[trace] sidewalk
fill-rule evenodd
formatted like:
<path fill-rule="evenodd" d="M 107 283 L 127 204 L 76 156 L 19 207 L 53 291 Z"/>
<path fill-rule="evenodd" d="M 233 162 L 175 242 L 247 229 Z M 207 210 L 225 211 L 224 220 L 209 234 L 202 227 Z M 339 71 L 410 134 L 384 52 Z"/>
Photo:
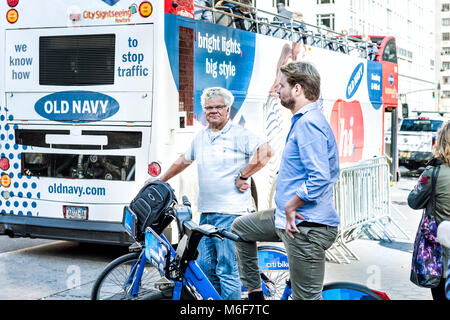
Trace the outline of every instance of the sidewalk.
<path fill-rule="evenodd" d="M 325 283 L 344 281 L 360 283 L 376 290 L 386 292 L 392 300 L 432 300 L 430 289 L 419 288 L 409 281 L 411 260 L 413 244 L 416 232 L 421 216 L 421 211 L 409 208 L 406 201 L 409 193 L 416 183 L 418 177 L 403 177 L 400 181 L 390 189 L 390 196 L 392 205 L 399 210 L 400 214 L 395 210 L 391 209 L 392 217 L 407 233 L 410 239 L 408 240 L 398 231 L 398 237 L 391 242 L 385 241 L 376 241 L 363 238 L 348 243 L 348 247 L 358 256 L 360 260 L 352 260 L 350 264 L 339 264 L 332 262 L 327 262 L 326 266 Z"/>

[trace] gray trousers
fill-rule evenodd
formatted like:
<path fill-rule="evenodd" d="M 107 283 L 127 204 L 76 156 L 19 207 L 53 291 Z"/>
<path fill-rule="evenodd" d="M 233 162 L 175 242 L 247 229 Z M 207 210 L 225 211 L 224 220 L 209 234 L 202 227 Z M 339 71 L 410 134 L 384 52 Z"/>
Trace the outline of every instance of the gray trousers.
<path fill-rule="evenodd" d="M 287 252 L 291 284 L 294 300 L 320 300 L 323 287 L 325 268 L 325 252 L 335 242 L 337 235 L 337 227 L 306 227 L 298 226 L 300 233 L 294 234 L 296 239 L 291 239 L 284 230 L 278 229 L 275 226 L 274 210 L 273 209 L 242 216 L 236 219 L 232 224 L 231 231 L 239 236 L 243 241 L 236 242 L 236 250 L 238 261 L 239 273 L 244 287 L 248 290 L 253 290 L 261 287 L 260 270 L 259 272 L 257 253 L 257 241 L 268 242 L 274 242 L 283 241 L 285 247 Z"/>

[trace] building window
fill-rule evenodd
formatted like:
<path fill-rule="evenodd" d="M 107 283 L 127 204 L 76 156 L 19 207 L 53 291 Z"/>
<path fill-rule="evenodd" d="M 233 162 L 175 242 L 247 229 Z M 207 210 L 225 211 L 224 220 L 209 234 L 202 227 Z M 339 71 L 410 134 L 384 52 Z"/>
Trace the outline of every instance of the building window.
<path fill-rule="evenodd" d="M 333 0 L 317 0 L 317 4 L 333 4 L 336 2 Z"/>
<path fill-rule="evenodd" d="M 450 47 L 443 47 L 441 53 L 441 55 L 449 55 L 450 53 Z"/>
<path fill-rule="evenodd" d="M 317 25 L 320 26 L 326 26 L 333 30 L 335 29 L 335 15 L 333 14 L 320 14 L 318 15 L 317 16 Z"/>
<path fill-rule="evenodd" d="M 444 85 L 450 84 L 449 83 L 449 77 L 448 76 L 444 76 L 442 79 Z"/>
<path fill-rule="evenodd" d="M 409 50 L 399 47 L 398 48 L 398 55 L 404 58 L 406 58 L 410 60 L 412 60 L 413 56 L 413 52 Z"/>
<path fill-rule="evenodd" d="M 449 41 L 450 39 L 450 33 L 448 32 L 446 32 L 442 34 L 442 37 L 443 41 Z"/>
<path fill-rule="evenodd" d="M 450 18 L 443 18 L 442 21 L 442 25 L 445 26 L 449 26 L 450 24 Z"/>
<path fill-rule="evenodd" d="M 442 65 L 442 70 L 440 71 L 445 71 L 450 69 L 450 62 L 443 62 Z"/>
<path fill-rule="evenodd" d="M 448 3 L 446 4 L 442 4 L 442 10 L 440 11 L 445 12 L 446 12 L 450 11 L 450 4 Z"/>

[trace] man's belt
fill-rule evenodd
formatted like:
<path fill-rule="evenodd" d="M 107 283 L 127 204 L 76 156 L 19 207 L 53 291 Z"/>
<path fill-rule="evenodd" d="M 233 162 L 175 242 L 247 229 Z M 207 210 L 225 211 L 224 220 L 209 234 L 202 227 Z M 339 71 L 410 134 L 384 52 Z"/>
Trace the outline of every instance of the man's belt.
<path fill-rule="evenodd" d="M 324 228 L 329 227 L 326 225 L 312 222 L 304 221 L 300 223 L 299 224 L 298 226 L 306 227 L 317 228 Z"/>

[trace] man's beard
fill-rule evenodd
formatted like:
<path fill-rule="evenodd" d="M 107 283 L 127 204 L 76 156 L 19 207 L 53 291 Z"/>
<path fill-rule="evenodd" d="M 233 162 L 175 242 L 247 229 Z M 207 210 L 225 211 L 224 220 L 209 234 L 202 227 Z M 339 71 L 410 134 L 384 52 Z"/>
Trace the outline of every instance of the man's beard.
<path fill-rule="evenodd" d="M 280 102 L 282 106 L 290 110 L 293 110 L 295 106 L 295 100 L 291 97 L 287 98 L 289 99 L 281 99 L 280 97 Z"/>

